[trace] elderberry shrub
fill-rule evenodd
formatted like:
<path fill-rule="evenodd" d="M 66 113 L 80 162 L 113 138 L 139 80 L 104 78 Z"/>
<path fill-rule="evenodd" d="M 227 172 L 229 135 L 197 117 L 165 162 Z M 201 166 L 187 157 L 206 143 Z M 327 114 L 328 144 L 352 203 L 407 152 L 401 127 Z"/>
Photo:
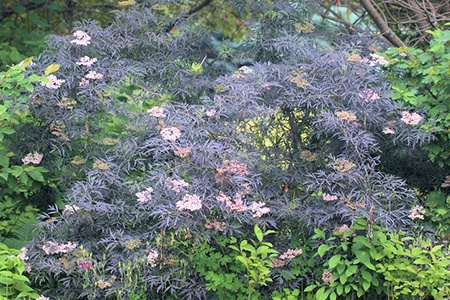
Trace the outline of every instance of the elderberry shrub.
<path fill-rule="evenodd" d="M 300 10 L 291 2 L 278 1 L 272 4 L 253 2 L 255 13 L 244 42 L 234 50 L 237 56 L 249 58 L 254 63 L 227 73 L 216 69 L 217 65 L 212 62 L 193 68 L 206 57 L 198 43 L 212 34 L 195 22 L 195 18 L 169 18 L 153 7 L 137 6 L 118 14 L 112 24 L 104 28 L 91 21 L 78 23 L 72 36 L 53 36 L 48 39 L 49 47 L 36 61 L 32 70 L 37 72 L 52 63 L 60 66 L 45 85 L 37 86 L 30 102 L 32 113 L 45 124 L 52 137 L 48 151 L 54 154 L 54 168 L 64 170 L 60 185 L 65 190 L 64 207 L 55 207 L 43 215 L 42 229 L 29 251 L 32 280 L 49 298 L 125 299 L 140 296 L 149 299 L 203 299 L 217 296 L 197 270 L 191 252 L 198 245 L 206 243 L 226 256 L 231 250 L 217 242 L 217 235 L 251 240 L 254 225 L 278 230 L 279 234 L 272 242 L 280 253 L 299 241 L 296 229 L 307 235 L 316 226 L 332 228 L 365 217 L 391 228 L 408 228 L 413 224 L 408 216 L 415 200 L 413 189 L 404 180 L 381 170 L 381 152 L 393 147 L 407 151 L 433 138 L 418 126 L 422 117 L 420 112 L 400 112 L 390 98 L 390 87 L 384 76 L 380 57 L 366 52 L 372 41 L 362 37 L 352 37 L 358 43 L 344 44 L 318 32 L 303 33 L 294 23 Z M 266 296 L 288 284 L 292 289 L 310 281 L 303 274 L 296 283 L 292 280 L 277 280 L 272 286 L 258 287 Z M 176 33 L 169 32 L 174 20 L 178 20 Z M 286 22 L 290 25 L 281 28 L 277 20 Z M 396 158 L 383 156 L 383 161 Z"/>

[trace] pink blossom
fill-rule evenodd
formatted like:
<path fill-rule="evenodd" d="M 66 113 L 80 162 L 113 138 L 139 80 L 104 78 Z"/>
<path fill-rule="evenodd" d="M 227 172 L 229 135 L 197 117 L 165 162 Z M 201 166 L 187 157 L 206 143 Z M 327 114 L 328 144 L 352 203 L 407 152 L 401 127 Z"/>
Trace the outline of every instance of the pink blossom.
<path fill-rule="evenodd" d="M 104 76 L 101 74 L 94 71 L 89 71 L 84 77 L 87 79 L 91 79 L 95 80 L 102 79 Z"/>
<path fill-rule="evenodd" d="M 85 86 L 89 84 L 89 80 L 88 80 L 84 77 L 82 78 L 81 79 L 79 83 L 79 86 Z"/>
<path fill-rule="evenodd" d="M 44 155 L 36 152 L 33 153 L 28 153 L 22 160 L 23 163 L 26 164 L 39 164 L 41 161 Z"/>
<path fill-rule="evenodd" d="M 287 251 L 283 253 L 280 257 L 282 260 L 295 258 L 297 256 L 302 254 L 303 253 L 301 249 L 288 249 Z"/>
<path fill-rule="evenodd" d="M 62 213 L 64 215 L 71 215 L 75 213 L 80 210 L 80 207 L 79 207 L 75 205 L 66 205 L 63 210 Z"/>
<path fill-rule="evenodd" d="M 260 202 L 256 201 L 254 202 L 247 208 L 253 212 L 253 216 L 254 218 L 258 218 L 265 214 L 267 214 L 270 212 L 270 208 L 266 207 L 264 202 Z"/>
<path fill-rule="evenodd" d="M 382 133 L 387 135 L 388 134 L 393 134 L 391 135 L 395 134 L 395 132 L 392 128 L 388 127 L 385 127 L 382 132 Z"/>
<path fill-rule="evenodd" d="M 149 202 L 152 198 L 151 193 L 153 192 L 153 188 L 149 187 L 146 190 L 139 192 L 135 194 L 138 199 L 136 200 L 141 203 L 145 203 Z"/>
<path fill-rule="evenodd" d="M 87 260 L 82 260 L 80 261 L 79 262 L 79 266 L 81 270 L 89 270 L 93 268 L 93 263 L 91 261 Z"/>
<path fill-rule="evenodd" d="M 96 61 L 97 63 L 97 58 L 91 58 L 87 56 L 84 56 L 80 58 L 79 61 L 76 62 L 77 65 L 81 65 L 89 67 L 93 65 Z"/>
<path fill-rule="evenodd" d="M 158 256 L 158 251 L 153 249 L 152 251 L 151 249 L 147 257 L 147 263 L 153 267 L 156 265 L 156 261 L 157 261 L 159 254 Z"/>
<path fill-rule="evenodd" d="M 410 211 L 409 219 L 410 217 L 413 220 L 419 219 L 423 220 L 424 218 L 425 210 L 423 206 L 417 205 L 418 206 L 414 206 Z"/>
<path fill-rule="evenodd" d="M 194 195 L 186 194 L 180 201 L 176 202 L 176 206 L 179 211 L 187 210 L 192 211 L 196 211 L 201 209 L 202 207 L 202 202 L 198 195 Z"/>
<path fill-rule="evenodd" d="M 70 42 L 77 45 L 81 45 L 86 46 L 89 44 L 90 44 L 91 37 L 85 32 L 80 30 L 78 30 L 74 32 L 73 35 L 76 39 L 75 39 Z"/>
<path fill-rule="evenodd" d="M 40 295 L 39 297 L 34 300 L 50 300 L 50 298 L 43 296 L 45 295 Z"/>
<path fill-rule="evenodd" d="M 58 79 L 55 75 L 51 74 L 47 76 L 47 77 L 49 81 L 48 83 L 42 83 L 40 84 L 50 89 L 58 89 L 65 81 L 66 80 Z"/>
<path fill-rule="evenodd" d="M 148 114 L 154 117 L 166 117 L 165 113 L 164 115 L 164 110 L 162 108 L 158 107 L 154 107 L 152 108 L 147 110 L 147 113 L 150 113 Z"/>
<path fill-rule="evenodd" d="M 380 99 L 380 95 L 376 92 L 371 89 L 366 89 L 359 93 L 359 95 L 360 97 L 366 100 L 370 101 L 374 101 Z"/>
<path fill-rule="evenodd" d="M 160 133 L 164 140 L 173 142 L 180 138 L 181 136 L 181 132 L 178 128 L 174 127 L 168 127 L 161 130 Z"/>
<path fill-rule="evenodd" d="M 337 196 L 324 193 L 323 196 L 323 200 L 327 202 L 329 202 L 333 201 L 338 200 L 338 197 Z"/>
<path fill-rule="evenodd" d="M 412 125 L 416 125 L 420 123 L 422 121 L 423 117 L 416 113 L 412 113 L 412 114 L 406 111 L 403 111 L 401 121 L 402 121 L 407 124 Z"/>
<path fill-rule="evenodd" d="M 48 255 L 71 252 L 73 250 L 77 247 L 77 245 L 71 242 L 69 242 L 65 244 L 60 244 L 55 242 L 49 241 L 48 241 L 42 246 L 42 250 Z"/>
<path fill-rule="evenodd" d="M 17 257 L 22 260 L 25 261 L 29 260 L 28 259 L 28 256 L 27 255 L 28 249 L 24 247 L 22 248 L 21 249 L 21 253 L 18 254 Z"/>
<path fill-rule="evenodd" d="M 239 71 L 244 74 L 248 74 L 252 72 L 252 69 L 247 66 L 243 66 L 239 68 Z"/>
<path fill-rule="evenodd" d="M 216 114 L 216 110 L 214 109 L 208 109 L 210 110 L 206 110 L 205 114 L 207 115 L 205 116 L 212 117 Z"/>

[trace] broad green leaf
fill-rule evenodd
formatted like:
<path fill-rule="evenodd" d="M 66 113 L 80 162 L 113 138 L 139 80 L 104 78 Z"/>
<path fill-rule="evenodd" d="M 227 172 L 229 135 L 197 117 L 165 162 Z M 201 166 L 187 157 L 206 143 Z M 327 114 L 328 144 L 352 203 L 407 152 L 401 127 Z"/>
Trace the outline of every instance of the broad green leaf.
<path fill-rule="evenodd" d="M 50 65 L 45 69 L 44 74 L 47 75 L 48 75 L 55 72 L 59 70 L 60 66 L 59 64 L 52 64 Z"/>
<path fill-rule="evenodd" d="M 259 242 L 262 242 L 263 238 L 263 233 L 261 229 L 260 229 L 258 225 L 255 225 L 254 228 L 254 232 Z"/>

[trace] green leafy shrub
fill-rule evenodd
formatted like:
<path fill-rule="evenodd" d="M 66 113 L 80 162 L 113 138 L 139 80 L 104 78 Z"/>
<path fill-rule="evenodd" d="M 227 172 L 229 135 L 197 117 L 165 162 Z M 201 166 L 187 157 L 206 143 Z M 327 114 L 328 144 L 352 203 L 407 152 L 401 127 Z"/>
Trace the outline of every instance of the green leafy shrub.
<path fill-rule="evenodd" d="M 4 244 L 0 242 L 0 299 L 5 300 L 12 300 L 28 298 L 35 299 L 40 296 L 30 287 L 30 280 L 24 274 L 26 267 L 25 259 L 27 261 L 26 249 L 18 250 L 9 248 Z"/>
<path fill-rule="evenodd" d="M 384 53 L 389 59 L 389 64 L 387 67 L 390 73 L 390 80 L 392 81 L 393 97 L 403 102 L 405 106 L 426 112 L 425 120 L 422 126 L 434 134 L 438 138 L 426 147 L 432 160 L 436 160 L 440 165 L 448 165 L 450 154 L 446 149 L 448 148 L 450 125 L 450 120 L 447 113 L 450 101 L 449 97 L 450 91 L 450 84 L 448 80 L 449 73 L 450 51 L 448 46 L 450 42 L 450 30 L 438 30 L 428 31 L 433 37 L 428 48 L 422 49 L 410 47 L 398 48 L 392 48 Z"/>

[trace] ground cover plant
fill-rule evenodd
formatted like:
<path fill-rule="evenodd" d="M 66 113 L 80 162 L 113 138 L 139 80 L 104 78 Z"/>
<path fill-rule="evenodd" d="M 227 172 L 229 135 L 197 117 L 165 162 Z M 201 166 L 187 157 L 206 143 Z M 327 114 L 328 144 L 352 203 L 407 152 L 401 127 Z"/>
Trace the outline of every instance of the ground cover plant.
<path fill-rule="evenodd" d="M 250 16 L 246 36 L 230 49 L 235 59 L 230 63 L 208 54 L 218 34 L 209 32 L 195 17 L 167 13 L 163 5 L 136 5 L 120 13 L 109 26 L 102 28 L 92 21 L 79 22 L 70 36 L 49 36 L 47 49 L 25 71 L 47 77 L 32 88 L 27 108 L 35 121 L 28 129 L 32 142 L 27 147 L 44 155 L 51 182 L 65 196 L 42 214 L 40 231 L 27 251 L 30 277 L 35 288 L 51 299 L 354 299 L 362 296 L 370 299 L 448 297 L 448 244 L 431 237 L 429 228 L 421 231 L 424 210 L 415 185 L 388 167 L 401 155 L 420 152 L 419 147 L 430 142 L 434 136 L 422 126 L 426 111 L 403 108 L 391 100 L 391 89 L 383 69 L 388 61 L 370 49 L 378 40 L 352 36 L 336 39 L 311 30 L 307 2 L 234 1 L 236 10 Z M 418 286 L 414 276 L 431 277 L 424 264 L 434 271 L 433 280 Z"/>

